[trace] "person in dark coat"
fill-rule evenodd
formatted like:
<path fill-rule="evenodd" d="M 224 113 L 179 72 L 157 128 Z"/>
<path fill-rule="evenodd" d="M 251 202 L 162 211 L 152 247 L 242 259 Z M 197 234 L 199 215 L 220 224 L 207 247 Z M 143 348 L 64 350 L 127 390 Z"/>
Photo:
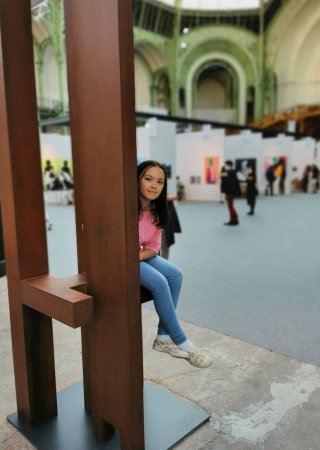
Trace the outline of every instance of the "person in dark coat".
<path fill-rule="evenodd" d="M 311 170 L 311 167 L 308 165 L 307 165 L 303 173 L 302 182 L 302 191 L 305 193 L 309 192 L 308 191 L 309 182 Z"/>
<path fill-rule="evenodd" d="M 273 188 L 274 184 L 275 179 L 276 181 L 276 176 L 275 172 L 276 166 L 274 165 L 270 165 L 272 166 L 269 166 L 266 172 L 266 175 L 267 185 L 265 193 L 266 195 L 270 194 L 272 197 L 274 194 Z"/>
<path fill-rule="evenodd" d="M 250 208 L 249 212 L 246 214 L 250 215 L 254 215 L 256 200 L 257 193 L 258 193 L 256 185 L 256 176 L 254 168 L 248 165 L 248 169 L 246 179 L 247 187 L 246 192 L 247 202 Z"/>
<path fill-rule="evenodd" d="M 279 181 L 279 192 L 281 195 L 285 194 L 285 188 L 286 170 L 286 163 L 284 159 L 282 158 L 281 158 L 277 165 L 278 168 L 281 168 L 280 172 Z"/>
<path fill-rule="evenodd" d="M 229 160 L 224 164 L 225 170 L 221 174 L 222 180 L 221 182 L 223 186 L 223 190 L 225 194 L 227 204 L 230 218 L 228 222 L 224 224 L 226 225 L 234 226 L 239 224 L 238 214 L 234 207 L 234 199 L 240 196 L 241 191 L 240 190 L 240 186 L 239 181 L 237 177 L 236 172 L 233 168 L 233 162 Z"/>
<path fill-rule="evenodd" d="M 181 228 L 177 212 L 173 201 L 178 199 L 178 196 L 174 194 L 167 194 L 167 202 L 169 214 L 169 219 L 167 224 L 162 232 L 162 241 L 160 254 L 164 259 L 169 259 L 169 249 L 175 242 L 175 238 L 174 233 L 181 233 Z"/>
<path fill-rule="evenodd" d="M 318 167 L 316 166 L 318 165 L 313 164 L 311 167 L 311 187 L 312 193 L 317 193 L 319 189 L 319 176 L 320 172 Z"/>
<path fill-rule="evenodd" d="M 224 203 L 225 195 L 225 181 L 227 173 L 227 172 L 224 165 L 223 165 L 220 172 L 220 203 L 222 204 Z"/>

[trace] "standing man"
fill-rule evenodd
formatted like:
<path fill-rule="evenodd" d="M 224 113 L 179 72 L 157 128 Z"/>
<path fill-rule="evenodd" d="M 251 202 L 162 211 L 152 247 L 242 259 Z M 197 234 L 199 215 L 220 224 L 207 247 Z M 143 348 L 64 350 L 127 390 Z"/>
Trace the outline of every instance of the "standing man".
<path fill-rule="evenodd" d="M 274 195 L 273 188 L 274 182 L 276 179 L 275 171 L 276 169 L 276 164 L 275 166 L 274 164 L 269 167 L 268 168 L 265 175 L 266 176 L 267 184 L 265 192 L 266 195 L 270 194 L 272 196 Z"/>
<path fill-rule="evenodd" d="M 246 192 L 247 202 L 250 208 L 249 212 L 246 214 L 250 215 L 254 215 L 255 206 L 256 202 L 256 197 L 258 193 L 256 185 L 256 176 L 254 167 L 248 165 L 248 169 L 246 179 L 247 187 Z"/>
<path fill-rule="evenodd" d="M 282 158 L 280 158 L 279 163 L 278 161 L 277 167 L 280 168 L 279 183 L 279 192 L 281 195 L 285 194 L 285 188 L 286 170 L 286 163 L 284 159 Z"/>
<path fill-rule="evenodd" d="M 238 215 L 234 207 L 234 199 L 240 196 L 240 185 L 237 177 L 236 172 L 233 168 L 233 162 L 229 160 L 225 162 L 224 169 L 221 173 L 223 188 L 225 195 L 230 217 L 229 222 L 225 223 L 225 225 L 236 226 L 234 225 L 239 225 Z"/>
<path fill-rule="evenodd" d="M 220 172 L 220 203 L 222 204 L 224 203 L 225 195 L 225 189 L 224 187 L 227 173 L 224 165 L 223 165 Z"/>

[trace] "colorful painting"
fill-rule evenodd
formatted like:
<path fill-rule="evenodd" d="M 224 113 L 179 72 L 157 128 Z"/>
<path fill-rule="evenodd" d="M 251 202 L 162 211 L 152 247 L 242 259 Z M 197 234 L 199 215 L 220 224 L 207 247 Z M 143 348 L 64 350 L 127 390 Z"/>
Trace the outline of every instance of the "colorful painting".
<path fill-rule="evenodd" d="M 264 173 L 266 174 L 268 170 L 271 166 L 274 166 L 275 172 L 274 170 L 274 174 L 277 178 L 281 177 L 281 175 L 286 168 L 287 164 L 287 157 L 285 156 L 274 156 L 272 157 L 265 157 L 264 160 Z"/>
<path fill-rule="evenodd" d="M 72 160 L 54 159 L 47 159 L 41 161 L 42 172 L 43 180 L 43 188 L 46 190 L 54 190 L 69 189 L 73 188 L 73 164 Z"/>
<path fill-rule="evenodd" d="M 214 185 L 219 183 L 219 166 L 220 158 L 217 156 L 208 156 L 204 158 L 204 183 L 210 185 L 210 184 Z"/>
<path fill-rule="evenodd" d="M 46 167 L 49 168 L 49 166 L 56 176 L 58 176 L 62 167 L 63 167 L 66 160 L 62 159 L 48 159 L 46 160 L 42 160 L 41 163 L 42 169 L 42 173 L 44 176 L 46 169 Z M 73 161 L 71 160 L 67 160 L 67 165 L 69 168 L 72 175 L 73 172 Z"/>

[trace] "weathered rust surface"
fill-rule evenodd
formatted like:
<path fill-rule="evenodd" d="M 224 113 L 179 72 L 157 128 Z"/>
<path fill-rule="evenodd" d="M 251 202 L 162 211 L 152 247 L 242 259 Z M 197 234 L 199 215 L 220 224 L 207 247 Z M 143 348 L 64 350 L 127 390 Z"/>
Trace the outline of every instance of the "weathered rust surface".
<path fill-rule="evenodd" d="M 86 290 L 86 281 L 84 275 L 78 275 L 73 277 L 61 278 L 57 278 L 49 276 L 44 276 L 21 281 L 21 288 L 23 304 L 47 316 L 57 320 L 73 328 L 85 325 L 93 320 L 93 301 L 92 297 L 84 293 Z"/>
<path fill-rule="evenodd" d="M 76 217 L 78 237 L 79 271 L 87 273 L 88 295 L 93 295 L 95 308 L 95 321 L 83 329 L 84 363 L 87 408 L 91 410 L 96 434 L 101 438 L 111 433 L 113 427 L 120 431 L 122 449 L 138 450 L 144 447 L 142 349 L 138 251 L 136 156 L 135 130 L 132 20 L 131 15 L 131 0 L 99 0 L 92 2 L 84 0 L 65 0 L 66 35 L 71 129 L 74 164 Z"/>
<path fill-rule="evenodd" d="M 0 59 L 0 181 L 1 207 L 5 240 L 6 268 L 8 279 L 14 366 L 18 412 L 20 417 L 32 425 L 42 422 L 55 415 L 57 411 L 54 366 L 52 329 L 51 319 L 30 308 L 24 307 L 20 285 L 20 280 L 46 275 L 48 271 L 48 266 L 42 186 L 35 86 L 30 7 L 30 2 L 23 0 L 1 0 L 0 5 L 0 32 L 1 36 Z"/>
<path fill-rule="evenodd" d="M 94 0 L 65 0 L 67 53 L 75 185 L 75 198 L 79 268 L 80 275 L 65 279 L 55 279 L 48 274 L 48 264 L 37 117 L 30 6 L 30 0 L 0 0 L 0 196 L 4 229 L 18 415 L 32 426 L 52 418 L 57 412 L 52 329 L 52 317 L 74 327 L 82 326 L 85 396 L 86 407 L 92 411 L 93 427 L 97 437 L 102 439 L 111 435 L 115 428 L 120 431 L 122 450 L 143 450 L 144 444 L 142 343 L 138 251 L 137 202 L 132 21 L 130 0 Z"/>

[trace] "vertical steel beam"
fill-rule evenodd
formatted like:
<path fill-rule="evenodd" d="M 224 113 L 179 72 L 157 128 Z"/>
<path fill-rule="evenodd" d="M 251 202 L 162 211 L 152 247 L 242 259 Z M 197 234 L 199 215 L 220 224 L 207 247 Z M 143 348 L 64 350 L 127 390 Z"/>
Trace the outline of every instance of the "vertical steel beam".
<path fill-rule="evenodd" d="M 91 409 L 95 433 L 100 439 L 109 436 L 115 427 L 121 432 L 121 450 L 139 450 L 144 448 L 143 384 L 141 318 L 138 253 L 137 200 L 134 89 L 132 5 L 130 0 L 65 0 L 66 38 L 72 145 L 73 149 L 79 270 L 86 272 L 88 293 L 93 296 L 95 304 L 95 321 L 83 330 L 84 341 L 86 399 L 87 407 Z"/>
<path fill-rule="evenodd" d="M 1 209 L 1 204 L 0 206 L 0 277 L 4 276 L 5 274 L 5 260 L 4 249 L 3 236 L 2 228 Z"/>
<path fill-rule="evenodd" d="M 19 416 L 29 424 L 34 425 L 56 415 L 56 397 L 52 329 L 51 319 L 23 305 L 19 281 L 48 273 L 48 263 L 46 242 L 38 129 L 33 54 L 30 5 L 30 0 L 1 0 L 0 5 L 0 190 L 1 205 L 5 242 L 6 266 L 8 281 L 13 351 L 17 402 Z"/>

